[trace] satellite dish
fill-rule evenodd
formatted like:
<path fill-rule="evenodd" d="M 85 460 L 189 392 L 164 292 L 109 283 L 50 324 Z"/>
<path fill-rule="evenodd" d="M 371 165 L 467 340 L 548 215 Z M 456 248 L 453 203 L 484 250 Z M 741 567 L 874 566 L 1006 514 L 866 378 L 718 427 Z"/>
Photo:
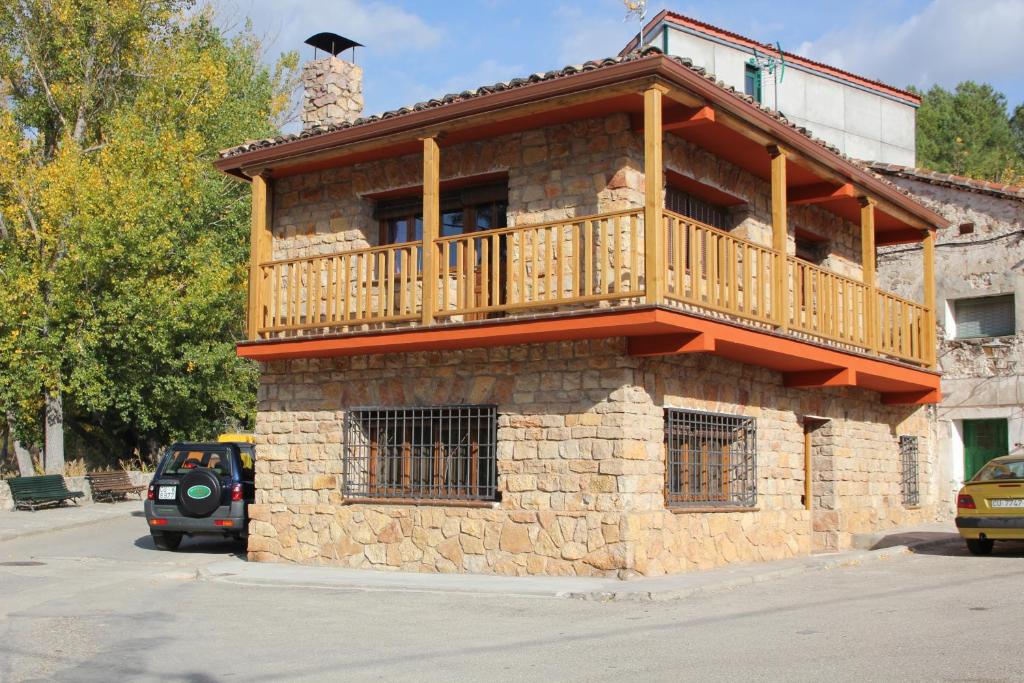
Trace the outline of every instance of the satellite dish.
<path fill-rule="evenodd" d="M 353 57 L 355 47 L 361 47 L 362 44 L 331 32 L 322 32 L 308 38 L 305 43 L 315 48 L 326 52 L 334 56 L 348 49 L 353 49 Z"/>

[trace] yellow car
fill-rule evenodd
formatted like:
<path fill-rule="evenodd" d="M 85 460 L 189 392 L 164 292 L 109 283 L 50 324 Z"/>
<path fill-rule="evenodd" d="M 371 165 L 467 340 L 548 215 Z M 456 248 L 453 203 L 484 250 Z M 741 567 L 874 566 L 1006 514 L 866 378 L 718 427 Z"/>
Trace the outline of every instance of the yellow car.
<path fill-rule="evenodd" d="M 987 463 L 970 481 L 966 482 L 958 495 L 956 525 L 970 552 L 976 555 L 990 554 L 995 540 L 1024 540 L 1024 455 L 1010 455 L 996 458 Z"/>

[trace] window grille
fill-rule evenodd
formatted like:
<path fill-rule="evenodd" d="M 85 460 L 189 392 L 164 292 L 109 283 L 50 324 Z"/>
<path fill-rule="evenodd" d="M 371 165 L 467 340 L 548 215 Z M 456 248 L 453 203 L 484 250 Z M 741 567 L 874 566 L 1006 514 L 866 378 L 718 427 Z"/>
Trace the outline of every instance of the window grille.
<path fill-rule="evenodd" d="M 902 468 L 901 487 L 904 506 L 917 506 L 919 502 L 919 480 L 918 437 L 903 435 L 899 440 Z"/>
<path fill-rule="evenodd" d="M 756 420 L 750 417 L 666 409 L 666 446 L 667 450 L 666 493 L 667 503 L 671 506 L 753 506 L 756 502 Z"/>
<path fill-rule="evenodd" d="M 344 467 L 344 494 L 349 497 L 462 500 L 496 500 L 496 443 L 497 421 L 496 407 L 475 405 L 408 408 L 360 408 L 347 412 L 345 422 Z"/>
<path fill-rule="evenodd" d="M 732 227 L 727 209 L 697 197 L 677 188 L 670 186 L 666 188 L 665 203 L 666 209 L 722 230 L 728 230 Z"/>
<path fill-rule="evenodd" d="M 957 338 L 970 338 L 1008 336 L 1015 334 L 1014 295 L 1008 295 L 956 300 L 954 304 L 954 310 Z"/>

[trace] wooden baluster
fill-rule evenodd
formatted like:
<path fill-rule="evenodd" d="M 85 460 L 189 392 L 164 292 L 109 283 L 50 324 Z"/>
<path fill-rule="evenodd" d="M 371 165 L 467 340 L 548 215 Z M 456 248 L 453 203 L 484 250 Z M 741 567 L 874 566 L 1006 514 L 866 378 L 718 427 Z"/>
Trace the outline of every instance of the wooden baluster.
<path fill-rule="evenodd" d="M 453 243 L 455 248 L 456 271 L 455 272 L 455 305 L 456 309 L 463 310 L 467 307 L 466 284 L 464 281 L 466 252 L 465 247 L 465 243 L 461 238 Z"/>
<path fill-rule="evenodd" d="M 531 284 L 530 301 L 537 302 L 541 300 L 539 294 L 539 268 L 541 260 L 539 238 L 539 229 L 529 229 L 530 247 L 530 254 Z"/>
<path fill-rule="evenodd" d="M 491 266 L 490 270 L 491 276 L 487 281 L 490 288 L 491 286 L 490 302 L 492 306 L 499 306 L 504 303 L 501 299 L 501 285 L 500 278 L 501 274 L 500 257 L 500 248 L 502 236 L 500 234 L 487 238 L 490 244 L 490 250 Z"/>
<path fill-rule="evenodd" d="M 754 251 L 750 245 L 743 244 L 742 248 L 743 258 L 743 309 L 749 315 L 754 315 L 754 308 L 751 301 L 752 285 L 752 263 Z"/>
<path fill-rule="evenodd" d="M 481 278 L 480 305 L 488 308 L 491 304 L 490 293 L 491 289 L 490 274 L 490 237 L 483 237 L 480 243 L 481 255 L 480 260 Z"/>
<path fill-rule="evenodd" d="M 730 310 L 735 313 L 743 312 L 738 300 L 739 272 L 739 265 L 737 251 L 738 243 L 730 239 L 728 260 L 730 272 Z"/>
<path fill-rule="evenodd" d="M 340 260 L 340 266 L 339 287 L 342 288 L 342 320 L 347 323 L 351 316 L 351 287 L 352 283 L 351 264 L 351 257 L 347 254 L 342 254 Z"/>
<path fill-rule="evenodd" d="M 614 280 L 613 287 L 616 294 L 621 293 L 623 275 L 622 268 L 622 237 L 621 233 L 622 229 L 621 216 L 616 215 L 613 220 L 613 228 L 614 232 L 613 236 L 614 262 L 613 268 L 614 272 Z"/>
<path fill-rule="evenodd" d="M 528 273 L 527 269 L 526 236 L 526 232 L 518 231 L 517 235 L 519 266 L 519 278 L 518 276 L 519 294 L 518 303 L 523 304 L 529 300 L 527 294 Z"/>
<path fill-rule="evenodd" d="M 584 287 L 583 296 L 590 296 L 593 292 L 594 266 L 593 257 L 593 226 L 591 222 L 584 221 L 581 225 L 584 232 L 584 270 L 583 277 Z"/>
<path fill-rule="evenodd" d="M 639 247 L 638 230 L 639 218 L 638 214 L 634 213 L 630 215 L 630 292 L 637 292 L 639 289 L 639 266 L 638 261 Z"/>
<path fill-rule="evenodd" d="M 555 297 L 553 283 L 554 285 L 554 266 L 553 243 L 552 232 L 557 229 L 553 227 L 544 228 L 545 253 L 546 257 L 545 280 L 546 298 L 552 301 Z"/>

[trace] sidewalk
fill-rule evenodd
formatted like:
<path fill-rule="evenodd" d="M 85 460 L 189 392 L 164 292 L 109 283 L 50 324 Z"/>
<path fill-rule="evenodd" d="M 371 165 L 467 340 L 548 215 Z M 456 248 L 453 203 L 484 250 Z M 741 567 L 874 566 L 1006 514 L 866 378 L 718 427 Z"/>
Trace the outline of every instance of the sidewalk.
<path fill-rule="evenodd" d="M 814 571 L 831 570 L 899 557 L 925 547 L 947 543 L 959 539 L 952 524 L 936 524 L 910 529 L 898 529 L 878 536 L 872 543 L 882 545 L 881 549 L 859 550 L 797 558 L 783 561 L 732 566 L 700 572 L 624 581 L 610 578 L 572 577 L 510 577 L 486 575 L 413 573 L 284 564 L 225 561 L 213 563 L 199 570 L 198 579 L 203 580 L 266 587 L 295 587 L 350 591 L 428 592 L 517 597 L 546 597 L 607 601 L 653 601 L 677 599 L 725 591 L 738 587 Z M 886 542 L 887 539 L 906 539 L 903 543 Z"/>
<path fill-rule="evenodd" d="M 0 542 L 11 540 L 16 538 L 100 523 L 112 519 L 128 517 L 135 513 L 143 514 L 143 503 L 138 500 L 130 499 L 126 502 L 114 503 L 99 503 L 76 506 L 73 503 L 65 507 L 39 509 L 33 512 L 20 510 L 0 513 Z"/>

